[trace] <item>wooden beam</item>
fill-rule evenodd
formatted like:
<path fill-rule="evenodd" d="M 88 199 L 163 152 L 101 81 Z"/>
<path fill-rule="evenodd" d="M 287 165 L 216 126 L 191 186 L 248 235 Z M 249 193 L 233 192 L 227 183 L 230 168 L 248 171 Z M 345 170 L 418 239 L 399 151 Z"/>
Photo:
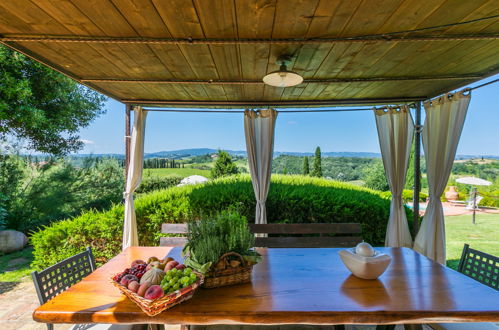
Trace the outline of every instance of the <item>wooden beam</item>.
<path fill-rule="evenodd" d="M 18 44 L 11 42 L 5 42 L 0 39 L 0 43 L 28 57 L 33 60 L 42 64 L 74 80 L 79 83 L 96 91 L 104 95 L 114 99 L 120 101 L 120 98 L 113 94 L 95 85 L 90 82 L 82 82 L 80 78 L 72 73 L 53 63 L 47 59 L 34 53 L 22 46 Z"/>
<path fill-rule="evenodd" d="M 262 85 L 264 84 L 262 80 L 215 80 L 211 79 L 207 80 L 197 79 L 180 80 L 164 79 L 132 79 L 110 78 L 82 78 L 81 81 L 91 83 L 129 83 L 152 84 L 171 84 L 222 85 L 244 85 L 255 84 Z M 344 83 L 367 82 L 405 81 L 430 80 L 428 81 L 443 80 L 457 80 L 480 79 L 483 77 L 478 73 L 473 74 L 459 75 L 427 76 L 411 76 L 389 77 L 363 77 L 341 78 L 306 79 L 302 83 L 316 83 L 320 84 L 329 83 Z"/>
<path fill-rule="evenodd" d="M 5 42 L 46 42 L 68 43 L 131 44 L 163 44 L 186 45 L 240 45 L 249 44 L 256 45 L 260 44 L 271 45 L 322 44 L 372 42 L 410 42 L 447 41 L 480 40 L 492 40 L 499 39 L 499 33 L 489 33 L 485 34 L 453 34 L 401 36 L 388 35 L 373 35 L 331 38 L 271 38 L 267 39 L 263 38 L 162 38 L 140 37 L 107 37 L 76 35 L 67 36 L 55 35 L 6 34 L 4 34 L 0 37 L 0 41 Z"/>
<path fill-rule="evenodd" d="M 411 103 L 424 100 L 428 98 L 427 96 L 419 96 L 417 97 L 381 98 L 351 99 L 312 100 L 269 101 L 254 101 L 250 100 L 244 101 L 229 101 L 221 100 L 213 101 L 191 100 L 155 100 L 133 99 L 121 99 L 123 103 L 135 105 L 145 105 L 159 107 L 190 107 L 194 106 L 211 107 L 261 107 L 265 106 L 288 107 L 309 107 L 320 106 L 322 107 L 344 105 L 379 105 L 402 104 Z"/>

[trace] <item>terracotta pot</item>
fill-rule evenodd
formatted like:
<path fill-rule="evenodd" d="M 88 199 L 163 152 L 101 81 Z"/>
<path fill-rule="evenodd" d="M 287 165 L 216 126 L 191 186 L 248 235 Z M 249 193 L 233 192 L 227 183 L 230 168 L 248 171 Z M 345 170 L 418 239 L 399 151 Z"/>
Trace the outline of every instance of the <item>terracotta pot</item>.
<path fill-rule="evenodd" d="M 449 186 L 449 190 L 446 192 L 445 193 L 445 198 L 449 201 L 451 201 L 458 200 L 459 196 L 459 195 L 456 189 L 457 189 L 456 186 Z"/>

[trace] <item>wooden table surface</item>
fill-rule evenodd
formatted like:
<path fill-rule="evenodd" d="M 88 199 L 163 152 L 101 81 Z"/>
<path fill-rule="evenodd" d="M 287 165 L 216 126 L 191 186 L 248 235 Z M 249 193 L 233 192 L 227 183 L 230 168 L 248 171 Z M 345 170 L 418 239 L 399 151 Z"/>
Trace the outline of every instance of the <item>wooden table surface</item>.
<path fill-rule="evenodd" d="M 54 323 L 155 323 L 178 324 L 368 324 L 458 322 L 499 322 L 499 293 L 457 272 L 442 266 L 407 248 L 376 248 L 392 256 L 392 263 L 384 274 L 377 280 L 363 280 L 352 276 L 342 263 L 338 254 L 339 249 L 262 249 L 263 261 L 254 267 L 252 283 L 214 289 L 200 289 L 192 299 L 154 317 L 149 317 L 108 282 L 110 275 L 125 269 L 134 259 L 146 259 L 150 256 L 162 257 L 171 252 L 169 247 L 134 247 L 126 250 L 77 284 L 34 311 L 33 317 L 36 321 Z"/>

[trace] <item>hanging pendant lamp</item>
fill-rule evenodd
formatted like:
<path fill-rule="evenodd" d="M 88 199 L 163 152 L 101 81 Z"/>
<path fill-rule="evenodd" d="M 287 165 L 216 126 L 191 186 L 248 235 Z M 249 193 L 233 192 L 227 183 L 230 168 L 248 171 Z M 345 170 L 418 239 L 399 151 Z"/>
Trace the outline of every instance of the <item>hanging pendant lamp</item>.
<path fill-rule="evenodd" d="M 271 72 L 263 77 L 263 82 L 268 85 L 276 87 L 288 87 L 295 86 L 303 82 L 303 77 L 295 72 L 287 70 L 287 65 L 290 61 L 290 56 L 281 56 L 277 62 L 281 64 L 279 70 Z"/>

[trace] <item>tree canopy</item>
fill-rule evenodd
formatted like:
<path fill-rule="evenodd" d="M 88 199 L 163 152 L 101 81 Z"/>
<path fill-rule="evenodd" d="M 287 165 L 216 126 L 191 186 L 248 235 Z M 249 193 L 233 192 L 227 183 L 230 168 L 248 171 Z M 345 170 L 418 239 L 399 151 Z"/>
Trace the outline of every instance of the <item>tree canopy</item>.
<path fill-rule="evenodd" d="M 319 146 L 318 146 L 315 151 L 315 154 L 311 176 L 320 177 L 324 176 L 323 175 L 322 170 L 322 166 L 321 151 Z"/>
<path fill-rule="evenodd" d="M 235 174 L 239 173 L 237 166 L 233 161 L 229 153 L 225 151 L 218 151 L 218 156 L 215 162 L 214 166 L 211 171 L 212 178 L 217 178 L 223 176 Z"/>
<path fill-rule="evenodd" d="M 305 156 L 303 161 L 303 165 L 302 174 L 305 175 L 309 175 L 310 171 L 308 158 L 309 157 Z"/>
<path fill-rule="evenodd" d="M 104 96 L 81 85 L 67 77 L 24 56 L 0 44 L 0 138 L 5 139 L 11 137 L 23 140 L 27 143 L 26 147 L 36 151 L 58 155 L 63 155 L 80 149 L 83 145 L 78 134 L 79 129 L 87 126 L 98 116 L 103 113 Z"/>

